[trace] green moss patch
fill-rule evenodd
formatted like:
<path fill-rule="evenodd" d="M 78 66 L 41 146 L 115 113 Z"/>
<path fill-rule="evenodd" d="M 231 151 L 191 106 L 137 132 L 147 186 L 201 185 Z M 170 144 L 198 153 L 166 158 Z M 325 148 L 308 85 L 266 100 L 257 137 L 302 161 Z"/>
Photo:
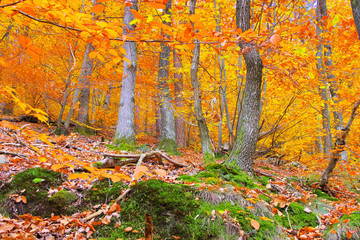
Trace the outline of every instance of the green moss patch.
<path fill-rule="evenodd" d="M 0 193 L 3 197 L 0 204 L 0 211 L 12 217 L 22 214 L 28 213 L 45 217 L 49 216 L 56 209 L 48 200 L 48 190 L 60 186 L 63 181 L 60 173 L 41 168 L 32 168 L 16 174 L 10 182 L 3 187 Z M 26 204 L 22 202 L 17 203 L 9 196 L 16 194 L 26 197 L 27 202 Z"/>
<path fill-rule="evenodd" d="M 133 186 L 131 191 L 127 197 L 121 204 L 121 225 L 117 228 L 110 224 L 109 226 L 99 226 L 97 233 L 98 239 L 137 239 L 143 236 L 143 230 L 145 226 L 145 214 L 149 214 L 152 218 L 154 233 L 154 239 L 174 239 L 173 236 L 181 237 L 179 239 L 195 239 L 193 240 L 223 239 L 232 240 L 235 236 L 239 236 L 240 230 L 244 230 L 251 239 L 282 239 L 278 237 L 283 235 L 280 226 L 275 220 L 271 219 L 264 220 L 259 216 L 272 217 L 270 211 L 259 210 L 259 215 L 253 213 L 245 202 L 249 202 L 237 194 L 231 194 L 220 196 L 219 201 L 212 201 L 204 197 L 205 192 L 200 192 L 188 186 L 171 184 L 156 180 L 151 180 L 144 182 L 140 182 Z M 251 219 L 258 221 L 260 225 L 259 231 L 251 225 Z M 130 227 L 140 232 L 125 232 L 126 227 Z M 219 198 L 208 196 L 213 199 Z"/>
<path fill-rule="evenodd" d="M 114 183 L 109 179 L 103 179 L 94 183 L 94 184 L 91 189 L 87 192 L 85 198 L 85 202 L 89 203 L 90 205 L 105 204 L 110 203 L 111 201 L 116 199 L 121 193 L 124 188 L 128 187 L 124 186 L 122 182 L 118 182 Z"/>
<path fill-rule="evenodd" d="M 320 198 L 326 199 L 332 201 L 339 201 L 339 199 L 337 198 L 332 197 L 325 193 L 319 189 L 315 189 L 314 193 Z"/>
<path fill-rule="evenodd" d="M 286 212 L 286 207 L 284 208 L 278 208 L 283 214 L 283 216 L 276 215 L 275 218 L 277 220 L 285 227 L 289 229 L 292 227 L 294 229 L 299 230 L 304 227 L 310 226 L 315 227 L 318 225 L 318 220 L 316 214 L 312 212 L 308 214 L 304 209 L 306 208 L 298 203 L 293 202 L 287 207 L 287 211 Z M 289 221 L 290 221 L 291 225 L 290 227 Z"/>
<path fill-rule="evenodd" d="M 53 213 L 56 215 L 63 214 L 70 215 L 76 212 L 77 209 L 73 206 L 70 204 L 75 201 L 76 201 L 77 198 L 74 194 L 63 189 L 63 190 L 60 191 L 56 193 L 48 199 L 50 206 L 54 209 Z"/>
<path fill-rule="evenodd" d="M 160 149 L 166 151 L 168 154 L 173 155 L 179 155 L 179 151 L 178 153 L 177 148 L 176 141 L 172 139 L 161 139 L 160 143 L 159 141 L 158 149 Z"/>
<path fill-rule="evenodd" d="M 125 151 L 134 152 L 136 149 L 136 144 L 135 137 L 129 139 L 124 137 L 120 138 L 118 138 L 116 137 L 113 142 L 113 145 L 110 144 L 106 145 L 110 150 L 119 151 Z"/>

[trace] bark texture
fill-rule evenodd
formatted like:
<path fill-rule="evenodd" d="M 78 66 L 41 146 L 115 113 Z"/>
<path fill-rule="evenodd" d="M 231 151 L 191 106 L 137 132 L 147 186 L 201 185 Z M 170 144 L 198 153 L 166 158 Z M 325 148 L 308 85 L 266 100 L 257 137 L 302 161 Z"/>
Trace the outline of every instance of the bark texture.
<path fill-rule="evenodd" d="M 125 42 L 123 46 L 126 52 L 125 58 L 129 60 L 127 61 L 124 60 L 123 65 L 123 74 L 121 92 L 119 106 L 118 119 L 115 136 L 114 143 L 120 145 L 123 143 L 135 145 L 134 116 L 135 94 L 135 89 L 137 66 L 137 47 L 135 42 Z M 135 18 L 129 9 L 138 10 L 137 6 L 138 2 L 137 0 L 126 0 L 125 3 L 125 10 L 123 24 L 124 24 L 123 33 L 124 35 L 131 36 L 131 31 L 135 30 L 135 25 L 129 25 Z M 131 6 L 128 4 L 131 3 Z"/>
<path fill-rule="evenodd" d="M 244 105 L 242 119 L 240 119 L 241 123 L 237 138 L 231 153 L 227 161 L 227 163 L 232 165 L 235 164 L 242 168 L 242 170 L 252 174 L 254 172 L 253 161 L 252 157 L 255 153 L 259 130 L 259 123 L 261 111 L 260 110 L 263 63 L 257 48 L 253 43 L 247 42 L 240 42 L 239 45 L 242 49 L 247 71 L 246 75 L 246 79 Z M 250 29 L 250 23 L 251 13 L 250 0 L 237 0 L 236 11 L 236 19 L 237 27 L 240 28 L 244 31 Z"/>
<path fill-rule="evenodd" d="M 78 80 L 82 82 L 81 90 L 79 98 L 79 110 L 77 119 L 79 123 L 85 124 L 89 124 L 89 110 L 90 92 L 91 80 L 90 80 L 92 72 L 93 64 L 93 59 L 89 59 L 89 53 L 94 49 L 91 43 L 88 43 L 86 46 L 82 69 L 80 76 L 81 80 Z"/>
<path fill-rule="evenodd" d="M 178 115 L 175 119 L 176 135 L 176 143 L 178 147 L 186 147 L 186 128 L 185 124 L 184 117 L 181 113 L 178 113 Z M 180 73 L 175 72 L 174 75 L 175 81 L 174 85 L 175 95 L 175 106 L 179 108 L 181 108 L 184 106 L 182 94 L 183 88 L 182 74 Z M 175 69 L 180 70 L 182 66 L 180 56 L 177 54 L 175 48 L 173 51 L 174 65 Z"/>
<path fill-rule="evenodd" d="M 360 39 L 360 0 L 351 0 L 351 4 L 352 8 L 353 16 L 355 23 L 359 39 Z"/>
<path fill-rule="evenodd" d="M 203 115 L 202 109 L 201 92 L 200 83 L 198 79 L 198 72 L 200 53 L 200 43 L 195 39 L 195 47 L 193 51 L 193 57 L 191 67 L 191 81 L 193 89 L 194 101 L 194 107 L 195 115 L 197 122 L 200 134 L 201 145 L 204 162 L 205 164 L 215 161 L 214 156 L 211 147 L 209 133 L 206 121 Z M 191 0 L 190 3 L 190 12 L 189 10 L 190 15 L 195 14 L 195 8 L 197 0 Z"/>
<path fill-rule="evenodd" d="M 161 43 L 161 49 L 159 61 L 158 79 L 159 83 L 160 95 L 160 102 L 161 124 L 161 137 L 159 145 L 159 148 L 173 154 L 177 153 L 176 139 L 175 120 L 174 111 L 172 103 L 172 99 L 171 95 L 168 81 L 169 77 L 169 70 L 170 46 L 164 43 Z M 166 8 L 164 13 L 170 15 L 171 4 L 171 0 L 169 0 L 166 5 Z M 170 26 L 170 22 L 162 22 Z"/>

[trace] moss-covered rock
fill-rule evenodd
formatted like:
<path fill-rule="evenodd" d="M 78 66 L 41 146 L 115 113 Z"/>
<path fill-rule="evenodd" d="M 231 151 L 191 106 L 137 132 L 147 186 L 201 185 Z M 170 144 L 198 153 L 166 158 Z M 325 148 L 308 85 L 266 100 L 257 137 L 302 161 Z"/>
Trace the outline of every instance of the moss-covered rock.
<path fill-rule="evenodd" d="M 311 212 L 312 213 L 307 213 L 304 209 L 306 208 L 305 207 L 298 203 L 293 202 L 286 208 L 279 208 L 279 209 L 283 214 L 283 216 L 276 215 L 275 218 L 278 221 L 286 228 L 290 228 L 292 227 L 294 229 L 299 230 L 304 227 L 310 226 L 315 227 L 318 225 L 318 219 L 315 213 Z M 290 227 L 289 220 L 291 224 L 291 226 Z"/>
<path fill-rule="evenodd" d="M 0 204 L 0 211 L 12 217 L 21 214 L 29 213 L 33 215 L 39 215 L 45 217 L 50 216 L 53 210 L 52 206 L 48 201 L 48 190 L 60 186 L 63 181 L 60 173 L 41 168 L 31 168 L 19 173 L 14 176 L 11 181 L 2 188 L 0 193 L 3 197 Z M 25 204 L 22 202 L 17 203 L 9 196 L 15 194 L 22 195 L 26 197 L 27 203 Z"/>
<path fill-rule="evenodd" d="M 211 200 L 204 197 L 207 194 L 201 194 L 196 190 L 188 186 L 171 184 L 156 180 L 150 180 L 146 182 L 141 182 L 132 187 L 131 191 L 127 197 L 121 204 L 121 226 L 115 229 L 113 225 L 104 226 L 100 226 L 97 232 L 98 239 L 137 239 L 143 236 L 143 231 L 145 224 L 145 214 L 149 214 L 152 218 L 154 231 L 154 239 L 173 239 L 173 236 L 177 236 L 181 239 L 207 240 L 223 239 L 232 240 L 235 236 L 239 236 L 240 230 L 243 229 L 251 239 L 284 239 L 279 225 L 272 219 L 265 220 L 259 217 L 272 217 L 270 210 L 259 210 L 256 215 L 248 206 L 258 206 L 252 203 L 246 204 L 247 200 L 233 193 L 226 196 L 212 197 L 208 195 Z M 258 221 L 261 226 L 259 230 L 255 230 L 251 223 L 251 219 Z M 130 227 L 140 232 L 125 232 L 126 227 Z M 220 201 L 212 201 L 217 198 Z"/>

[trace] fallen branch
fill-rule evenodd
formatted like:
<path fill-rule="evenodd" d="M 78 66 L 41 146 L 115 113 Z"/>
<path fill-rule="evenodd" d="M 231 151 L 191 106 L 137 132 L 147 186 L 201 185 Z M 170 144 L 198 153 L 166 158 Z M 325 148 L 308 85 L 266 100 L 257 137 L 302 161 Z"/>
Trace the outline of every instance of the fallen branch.
<path fill-rule="evenodd" d="M 159 164 L 162 164 L 162 159 L 164 159 L 169 162 L 179 167 L 187 167 L 188 165 L 174 161 L 163 153 L 159 151 L 152 151 L 142 154 L 133 155 L 121 154 L 103 154 L 103 156 L 109 158 L 103 162 L 103 167 L 107 167 L 106 168 L 110 167 L 121 166 L 126 165 L 130 163 L 138 163 L 137 166 L 140 166 L 143 160 L 152 158 L 156 158 L 159 162 Z M 123 158 L 131 158 L 125 161 L 116 162 L 114 161 L 119 160 Z"/>
<path fill-rule="evenodd" d="M 23 158 L 27 158 L 27 156 L 19 153 L 17 153 L 5 151 L 0 150 L 0 154 L 11 155 L 11 156 L 15 156 Z"/>
<path fill-rule="evenodd" d="M 109 205 L 108 205 L 106 209 L 101 209 L 94 213 L 90 215 L 83 219 L 85 220 L 82 221 L 86 222 L 104 213 L 109 209 L 111 205 L 115 203 L 117 203 L 127 195 L 131 190 L 131 188 L 130 188 L 126 190 L 113 202 L 113 203 Z"/>

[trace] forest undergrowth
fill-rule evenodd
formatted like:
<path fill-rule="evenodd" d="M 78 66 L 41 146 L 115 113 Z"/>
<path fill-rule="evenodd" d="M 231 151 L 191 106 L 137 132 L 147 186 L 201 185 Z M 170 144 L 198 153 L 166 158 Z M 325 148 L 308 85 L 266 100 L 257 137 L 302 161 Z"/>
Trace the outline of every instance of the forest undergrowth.
<path fill-rule="evenodd" d="M 74 133 L 68 136 L 56 136 L 50 127 L 43 124 L 13 123 L 2 121 L 0 125 L 0 203 L 0 239 L 7 239 L 359 239 L 360 216 L 359 211 L 359 182 L 349 174 L 343 176 L 336 173 L 330 181 L 331 196 L 318 189 L 317 185 L 322 169 L 310 168 L 298 161 L 286 162 L 286 155 L 280 163 L 271 159 L 261 158 L 255 160 L 255 176 L 251 177 L 237 168 L 223 165 L 226 156 L 209 165 L 203 165 L 201 153 L 191 149 L 179 149 L 181 155 L 169 156 L 162 152 L 164 156 L 170 158 L 173 162 L 155 157 L 143 158 L 142 162 L 130 162 L 126 164 L 117 164 L 130 159 L 115 159 L 115 165 L 110 168 L 102 168 L 104 155 L 138 155 L 139 159 L 147 152 L 156 151 L 157 139 L 144 133 L 137 141 L 138 147 L 131 152 L 121 151 L 112 145 L 110 139 L 111 133 L 97 136 L 84 136 Z M 188 165 L 181 168 L 173 163 Z"/>

